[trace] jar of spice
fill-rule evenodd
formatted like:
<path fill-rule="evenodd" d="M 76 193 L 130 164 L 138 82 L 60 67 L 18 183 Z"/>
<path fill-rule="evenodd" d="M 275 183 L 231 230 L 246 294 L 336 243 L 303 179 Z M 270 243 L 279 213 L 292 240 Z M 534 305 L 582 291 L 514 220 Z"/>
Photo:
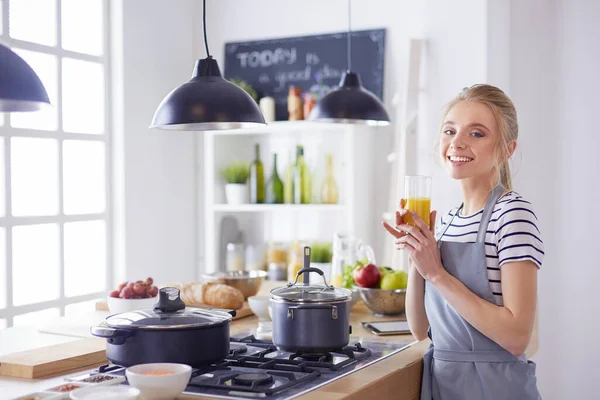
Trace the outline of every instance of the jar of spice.
<path fill-rule="evenodd" d="M 312 109 L 315 105 L 316 101 L 313 95 L 309 93 L 306 93 L 304 97 L 304 118 L 307 119 Z"/>
<path fill-rule="evenodd" d="M 301 93 L 301 89 L 297 87 L 291 86 L 288 93 L 288 119 L 291 121 L 299 120 L 303 120 L 303 113 Z"/>
<path fill-rule="evenodd" d="M 297 241 L 294 241 L 289 250 L 288 257 L 288 269 L 287 267 L 288 276 L 287 277 L 289 282 L 294 282 L 296 279 L 297 273 L 302 269 L 303 265 L 303 244 Z"/>

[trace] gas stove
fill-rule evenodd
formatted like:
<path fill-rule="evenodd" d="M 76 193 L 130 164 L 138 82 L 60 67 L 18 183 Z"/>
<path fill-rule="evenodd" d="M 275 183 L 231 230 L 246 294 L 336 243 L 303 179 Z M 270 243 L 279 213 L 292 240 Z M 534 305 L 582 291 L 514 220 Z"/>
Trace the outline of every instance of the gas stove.
<path fill-rule="evenodd" d="M 280 351 L 271 341 L 257 339 L 252 335 L 240 337 L 231 337 L 229 355 L 222 362 L 199 368 L 193 368 L 191 380 L 182 394 L 227 399 L 248 399 L 265 398 L 275 400 L 289 399 L 299 396 L 392 355 L 409 347 L 413 342 L 409 340 L 399 343 L 367 342 L 351 341 L 349 345 L 338 351 L 322 354 L 305 354 Z M 104 373 L 114 375 L 125 375 L 125 368 L 114 365 L 104 365 L 91 374 Z"/>

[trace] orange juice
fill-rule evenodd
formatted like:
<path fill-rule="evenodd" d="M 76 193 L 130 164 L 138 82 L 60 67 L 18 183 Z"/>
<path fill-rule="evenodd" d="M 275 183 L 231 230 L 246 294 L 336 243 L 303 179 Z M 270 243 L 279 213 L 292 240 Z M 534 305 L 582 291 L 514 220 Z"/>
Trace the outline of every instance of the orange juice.
<path fill-rule="evenodd" d="M 431 199 L 427 198 L 420 197 L 414 198 L 409 197 L 406 202 L 405 209 L 411 210 L 417 213 L 425 223 L 429 226 L 430 221 L 430 217 Z M 415 224 L 411 214 L 405 214 L 405 220 L 407 224 L 415 226 Z"/>

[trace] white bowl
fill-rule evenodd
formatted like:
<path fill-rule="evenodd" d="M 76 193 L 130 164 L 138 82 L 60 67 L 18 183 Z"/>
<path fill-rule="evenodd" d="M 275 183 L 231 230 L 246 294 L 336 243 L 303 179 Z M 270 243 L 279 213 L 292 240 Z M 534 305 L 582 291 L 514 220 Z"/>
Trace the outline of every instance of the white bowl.
<path fill-rule="evenodd" d="M 135 310 L 148 309 L 152 309 L 157 300 L 157 297 L 137 299 L 128 299 L 116 298 L 108 296 L 107 301 L 108 307 L 111 314 L 115 314 L 127 312 Z"/>
<path fill-rule="evenodd" d="M 270 296 L 252 296 L 247 298 L 248 304 L 253 313 L 261 320 L 270 320 L 270 314 L 268 308 L 270 304 Z"/>
<path fill-rule="evenodd" d="M 104 386 L 96 386 L 79 389 L 70 392 L 70 399 L 75 400 L 135 400 L 140 394 L 140 390 L 133 387 L 124 385 L 108 386 L 102 385 Z"/>
<path fill-rule="evenodd" d="M 129 385 L 134 387 L 140 390 L 142 397 L 146 400 L 161 400 L 174 399 L 186 388 L 191 376 L 192 369 L 189 365 L 173 363 L 149 363 L 135 365 L 126 369 L 126 375 Z M 173 373 L 164 375 L 145 375 L 145 373 L 153 371 L 168 371 Z"/>

